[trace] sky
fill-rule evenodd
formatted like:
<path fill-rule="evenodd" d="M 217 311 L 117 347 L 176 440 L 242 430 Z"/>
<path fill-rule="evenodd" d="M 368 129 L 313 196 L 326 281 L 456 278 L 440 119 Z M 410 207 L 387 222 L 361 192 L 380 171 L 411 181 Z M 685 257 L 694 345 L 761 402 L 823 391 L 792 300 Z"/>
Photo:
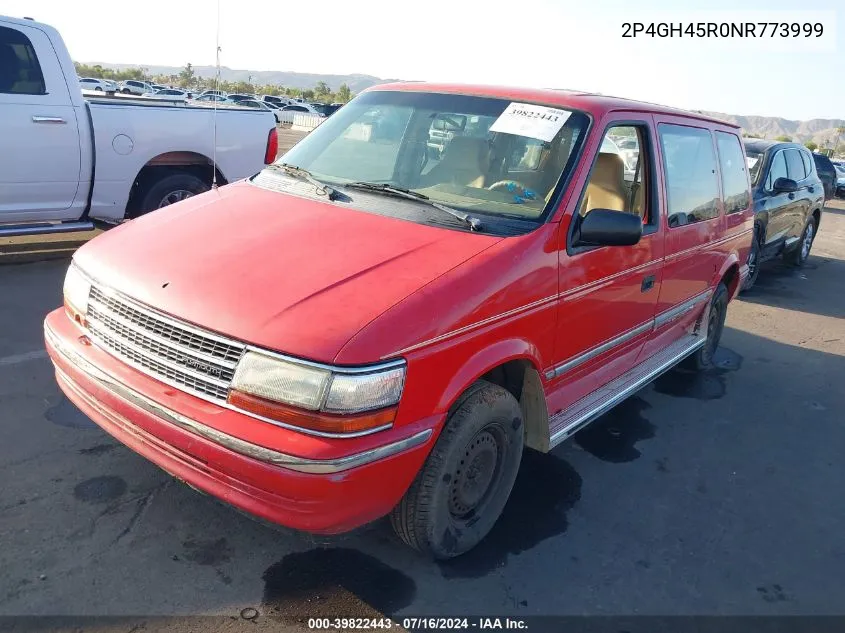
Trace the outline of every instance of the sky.
<path fill-rule="evenodd" d="M 579 89 L 680 107 L 744 115 L 778 116 L 789 119 L 845 118 L 845 83 L 843 79 L 845 3 L 840 0 L 744 0 L 673 0 L 418 0 L 318 0 L 219 0 L 221 64 L 230 68 L 340 74 L 361 73 L 385 78 Z M 139 2 L 88 0 L 0 0 L 0 14 L 33 18 L 58 28 L 75 61 L 123 63 L 138 65 L 214 65 L 218 23 L 218 0 L 146 0 Z M 824 32 L 821 38 L 623 38 L 623 23 L 680 22 L 772 22 L 823 23 Z"/>

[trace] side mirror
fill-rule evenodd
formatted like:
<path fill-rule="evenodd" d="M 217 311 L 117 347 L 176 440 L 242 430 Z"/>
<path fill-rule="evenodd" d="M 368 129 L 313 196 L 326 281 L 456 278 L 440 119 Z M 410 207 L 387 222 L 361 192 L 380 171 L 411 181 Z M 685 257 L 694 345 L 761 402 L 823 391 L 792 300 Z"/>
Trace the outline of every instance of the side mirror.
<path fill-rule="evenodd" d="M 789 178 L 781 177 L 776 179 L 773 185 L 773 190 L 778 193 L 783 193 L 781 192 L 790 193 L 798 191 L 798 185 L 796 181 Z"/>
<path fill-rule="evenodd" d="M 637 244 L 642 236 L 642 221 L 640 216 L 630 213 L 597 208 L 591 210 L 580 220 L 575 233 L 574 240 L 575 246 L 625 246 Z"/>

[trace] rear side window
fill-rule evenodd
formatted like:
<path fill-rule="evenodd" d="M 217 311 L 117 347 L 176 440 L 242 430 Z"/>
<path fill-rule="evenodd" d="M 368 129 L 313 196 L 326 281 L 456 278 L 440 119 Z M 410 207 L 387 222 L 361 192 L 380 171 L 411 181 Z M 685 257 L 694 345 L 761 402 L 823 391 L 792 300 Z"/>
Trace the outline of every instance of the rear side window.
<path fill-rule="evenodd" d="M 813 162 L 809 154 L 806 152 L 801 151 L 800 153 L 803 161 L 806 173 L 809 178 L 813 173 Z"/>
<path fill-rule="evenodd" d="M 773 190 L 774 183 L 779 177 L 787 178 L 787 166 L 783 151 L 778 151 L 773 158 L 766 181 L 766 189 L 770 191 Z"/>
<path fill-rule="evenodd" d="M 716 158 L 710 133 L 707 129 L 669 124 L 661 124 L 658 129 L 662 151 L 668 200 L 668 222 L 670 227 L 676 227 L 717 217 L 719 193 L 716 171 Z"/>
<path fill-rule="evenodd" d="M 749 185 L 746 163 L 738 137 L 732 134 L 716 131 L 717 147 L 719 158 L 725 213 L 733 213 L 746 209 L 750 204 Z"/>
<path fill-rule="evenodd" d="M 785 151 L 786 156 L 787 170 L 788 177 L 796 181 L 800 181 L 806 178 L 806 174 L 804 164 L 798 149 L 789 149 Z"/>
<path fill-rule="evenodd" d="M 33 46 L 28 38 L 20 31 L 0 26 L 0 93 L 11 94 L 40 95 L 46 94 L 46 89 L 42 71 Z"/>

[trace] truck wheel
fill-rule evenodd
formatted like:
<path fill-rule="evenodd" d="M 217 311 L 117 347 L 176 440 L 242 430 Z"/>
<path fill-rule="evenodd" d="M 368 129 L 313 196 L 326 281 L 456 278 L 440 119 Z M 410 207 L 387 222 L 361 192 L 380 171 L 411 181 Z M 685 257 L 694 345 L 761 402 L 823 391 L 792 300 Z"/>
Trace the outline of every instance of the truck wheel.
<path fill-rule="evenodd" d="M 124 94 L 131 94 L 131 90 L 125 88 L 120 91 Z"/>
<path fill-rule="evenodd" d="M 761 242 L 761 230 L 755 228 L 752 242 L 747 264 L 748 266 L 748 275 L 741 290 L 743 292 L 750 290 L 754 285 L 759 275 L 762 249 Z"/>
<path fill-rule="evenodd" d="M 502 512 L 514 484 L 521 460 L 524 438 L 522 413 L 518 402 L 506 389 L 482 380 L 474 384 L 462 397 L 451 413 L 429 457 L 404 497 L 392 512 L 390 517 L 393 528 L 401 539 L 413 548 L 436 559 L 448 559 L 466 552 L 479 543 L 489 532 Z"/>
<path fill-rule="evenodd" d="M 723 331 L 726 317 L 728 301 L 728 290 L 724 283 L 720 282 L 711 300 L 710 308 L 706 315 L 707 323 L 701 326 L 707 328 L 707 337 L 705 343 L 693 354 L 682 361 L 681 367 L 697 371 L 705 370 L 713 366 L 713 358 L 718 347 Z"/>
<path fill-rule="evenodd" d="M 797 246 L 790 251 L 784 253 L 784 258 L 788 263 L 798 267 L 803 266 L 809 257 L 810 252 L 816 232 L 816 223 L 815 218 L 811 217 L 807 223 Z"/>
<path fill-rule="evenodd" d="M 209 190 L 209 186 L 197 177 L 186 173 L 176 173 L 165 177 L 151 184 L 144 195 L 139 210 L 140 214 L 164 207 Z"/>

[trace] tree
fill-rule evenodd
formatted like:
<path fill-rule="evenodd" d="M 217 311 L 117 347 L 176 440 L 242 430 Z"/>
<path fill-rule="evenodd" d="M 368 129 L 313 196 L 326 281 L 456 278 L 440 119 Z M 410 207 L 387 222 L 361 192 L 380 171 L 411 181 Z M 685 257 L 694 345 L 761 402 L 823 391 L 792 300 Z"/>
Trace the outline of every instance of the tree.
<path fill-rule="evenodd" d="M 185 88 L 189 88 L 195 76 L 195 72 L 190 62 L 186 64 L 186 65 L 180 73 L 179 72 L 178 80 L 180 87 Z"/>
<path fill-rule="evenodd" d="M 306 101 L 310 101 L 314 100 L 315 95 L 314 90 L 308 89 L 306 90 L 302 90 L 301 93 L 301 97 L 305 99 Z"/>
<path fill-rule="evenodd" d="M 344 83 L 338 89 L 336 95 L 337 101 L 341 103 L 346 103 L 351 100 L 352 96 L 351 90 L 348 85 Z"/>
<path fill-rule="evenodd" d="M 818 144 L 814 142 L 811 140 L 812 141 L 808 141 L 805 143 L 805 147 L 812 152 L 815 152 L 816 149 L 818 149 Z"/>
<path fill-rule="evenodd" d="M 320 99 L 323 99 L 331 94 L 331 90 L 327 83 L 323 81 L 319 81 L 316 85 L 314 91 L 315 96 Z"/>
<path fill-rule="evenodd" d="M 792 142 L 792 138 L 788 136 L 784 135 L 780 135 L 782 136 L 776 136 L 774 140 L 781 142 Z"/>

